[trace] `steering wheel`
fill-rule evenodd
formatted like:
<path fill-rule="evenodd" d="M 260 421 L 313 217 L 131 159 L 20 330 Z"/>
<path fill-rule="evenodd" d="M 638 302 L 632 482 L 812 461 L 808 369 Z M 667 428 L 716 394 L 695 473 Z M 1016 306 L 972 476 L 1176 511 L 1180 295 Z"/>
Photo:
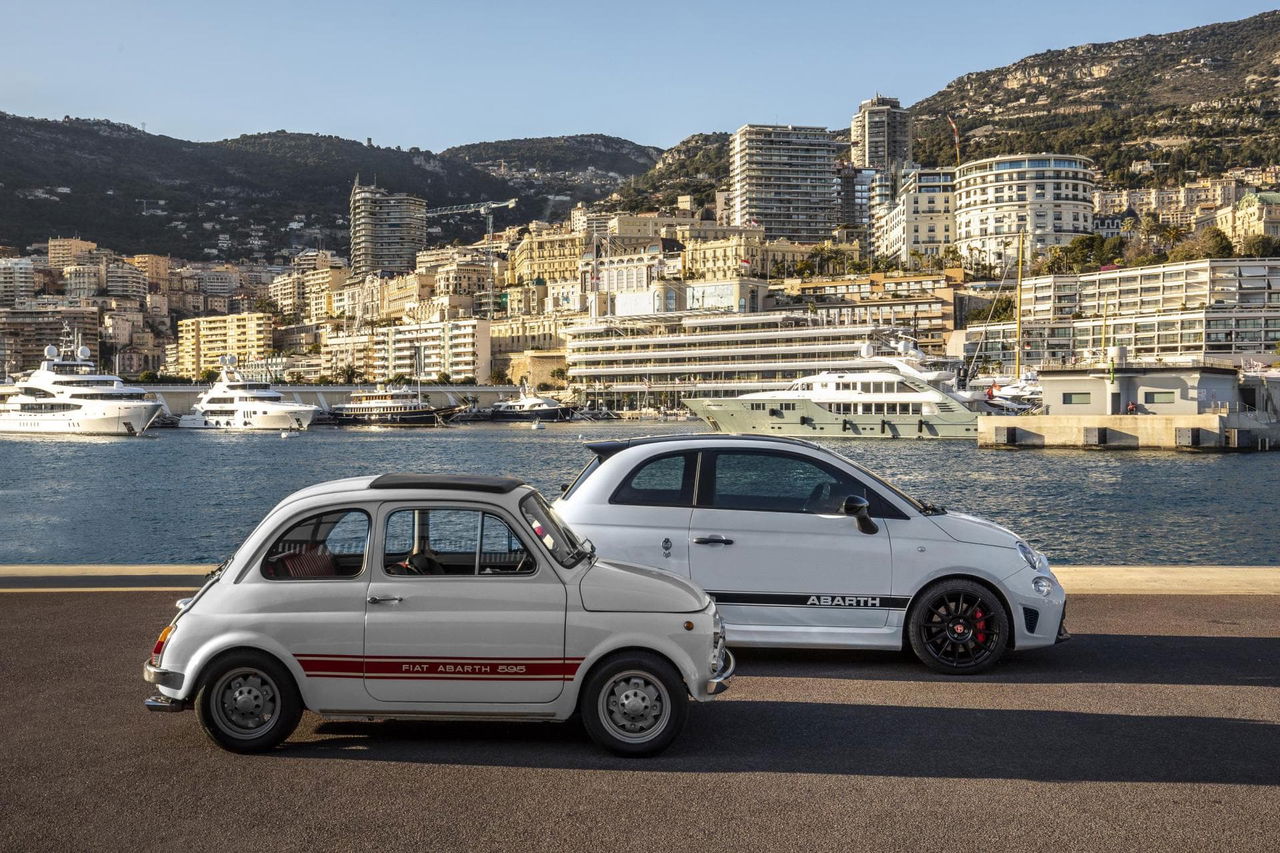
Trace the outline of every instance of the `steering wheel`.
<path fill-rule="evenodd" d="M 445 573 L 443 565 L 428 552 L 422 552 L 408 556 L 405 564 L 411 573 L 419 575 L 441 575 Z"/>

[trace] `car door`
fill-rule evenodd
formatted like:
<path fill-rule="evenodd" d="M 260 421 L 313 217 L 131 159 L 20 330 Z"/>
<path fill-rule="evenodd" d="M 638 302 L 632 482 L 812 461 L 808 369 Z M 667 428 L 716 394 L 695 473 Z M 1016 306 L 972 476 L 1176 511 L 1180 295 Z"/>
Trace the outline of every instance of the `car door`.
<path fill-rule="evenodd" d="M 850 474 L 823 461 L 795 453 L 768 450 L 724 449 L 703 452 L 697 499 L 690 526 L 692 579 L 714 596 L 727 624 L 772 629 L 805 628 L 840 629 L 883 628 L 892 601 L 892 553 L 889 535 L 883 526 L 874 535 L 860 532 L 855 519 L 843 512 L 844 499 L 851 494 L 870 496 L 867 487 Z"/>
<path fill-rule="evenodd" d="M 379 561 L 373 568 L 366 607 L 364 642 L 364 683 L 369 694 L 380 701 L 419 703 L 545 703 L 556 699 L 578 665 L 564 660 L 565 586 L 521 526 L 495 508 L 452 504 L 416 504 L 385 506 L 381 514 Z"/>
<path fill-rule="evenodd" d="M 604 502 L 578 506 L 570 502 L 566 519 L 575 532 L 592 540 L 599 556 L 606 560 L 655 568 L 689 577 L 689 553 L 688 532 L 692 509 L 698 454 L 695 450 L 662 454 L 645 458 L 634 465 Z"/>

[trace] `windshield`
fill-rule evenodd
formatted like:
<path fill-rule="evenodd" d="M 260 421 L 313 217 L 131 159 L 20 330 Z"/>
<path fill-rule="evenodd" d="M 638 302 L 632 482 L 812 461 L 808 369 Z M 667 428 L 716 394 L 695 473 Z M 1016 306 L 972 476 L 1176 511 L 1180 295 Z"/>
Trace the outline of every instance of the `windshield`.
<path fill-rule="evenodd" d="M 557 561 L 566 568 L 573 568 L 591 553 L 562 522 L 540 494 L 533 492 L 521 500 L 520 507 L 524 518 L 538 538 Z"/>

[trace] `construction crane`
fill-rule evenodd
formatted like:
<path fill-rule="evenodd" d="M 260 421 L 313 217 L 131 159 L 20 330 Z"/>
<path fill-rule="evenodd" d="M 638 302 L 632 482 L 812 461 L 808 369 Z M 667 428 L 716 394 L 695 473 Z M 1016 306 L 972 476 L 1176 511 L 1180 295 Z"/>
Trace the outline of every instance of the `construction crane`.
<path fill-rule="evenodd" d="M 492 249 L 493 227 L 493 211 L 497 209 L 514 209 L 518 201 L 516 197 L 501 202 L 489 201 L 472 204 L 450 206 L 426 210 L 426 217 L 448 216 L 458 214 L 477 213 L 485 217 L 486 230 L 485 249 L 486 265 L 489 280 L 487 289 L 488 313 L 492 317 L 495 285 L 493 267 Z"/>

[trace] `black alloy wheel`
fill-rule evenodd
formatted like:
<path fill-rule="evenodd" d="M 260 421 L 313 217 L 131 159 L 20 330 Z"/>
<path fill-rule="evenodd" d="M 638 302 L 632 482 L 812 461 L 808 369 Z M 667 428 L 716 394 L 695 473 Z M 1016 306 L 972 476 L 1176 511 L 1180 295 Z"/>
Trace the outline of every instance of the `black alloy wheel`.
<path fill-rule="evenodd" d="M 952 580 L 942 582 L 924 591 L 912 612 L 908 627 L 911 646 L 917 657 L 929 668 L 945 674 L 975 674 L 991 668 L 1003 655 L 1007 648 L 1010 628 L 1008 616 L 1003 605 L 991 590 L 975 581 Z"/>

